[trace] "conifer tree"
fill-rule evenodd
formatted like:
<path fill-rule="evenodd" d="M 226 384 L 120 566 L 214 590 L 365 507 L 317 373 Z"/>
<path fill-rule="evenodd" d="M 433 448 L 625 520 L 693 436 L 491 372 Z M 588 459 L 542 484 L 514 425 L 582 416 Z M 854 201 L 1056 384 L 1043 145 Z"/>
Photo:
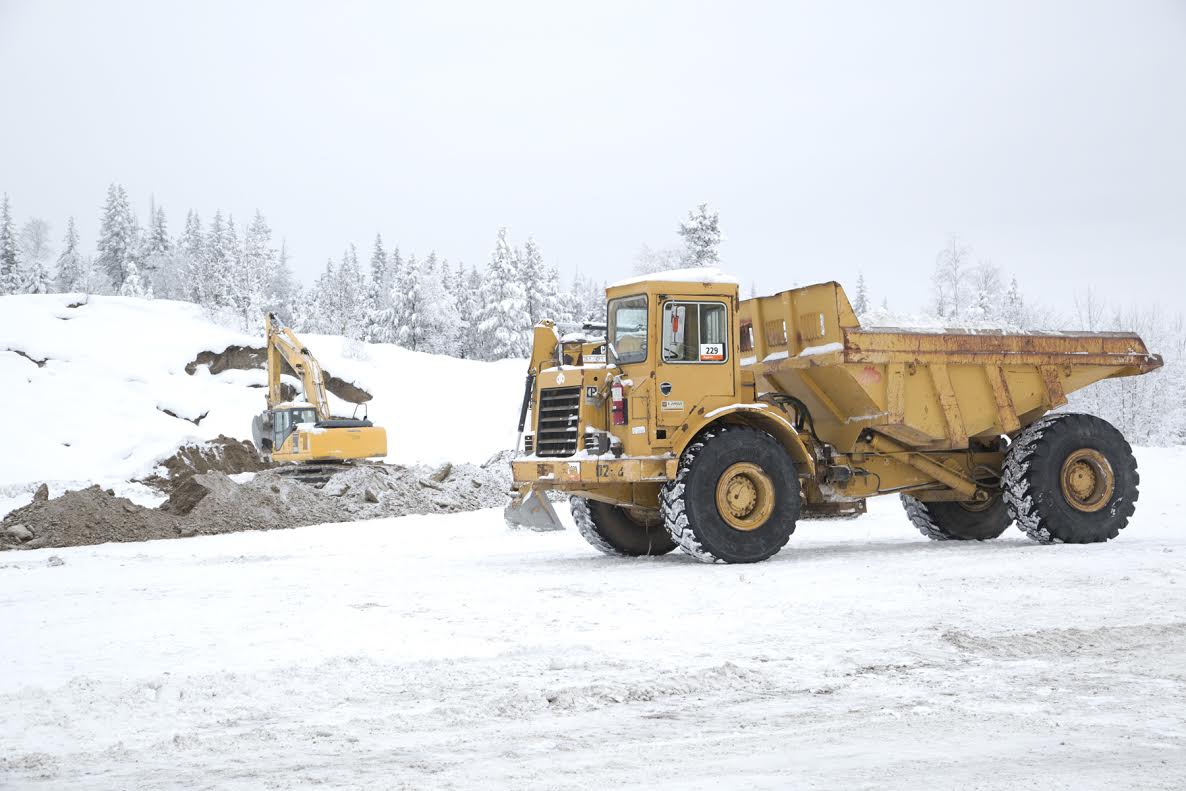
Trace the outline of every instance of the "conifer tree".
<path fill-rule="evenodd" d="M 36 260 L 25 272 L 23 288 L 24 293 L 35 294 L 47 294 L 52 292 L 53 283 L 48 270 L 41 260 Z"/>
<path fill-rule="evenodd" d="M 718 249 L 722 237 L 719 226 L 719 216 L 717 212 L 709 212 L 707 203 L 700 203 L 694 211 L 689 211 L 687 221 L 680 223 L 678 233 L 683 238 L 685 246 L 683 261 L 684 265 L 692 267 L 713 266 L 719 263 Z"/>
<path fill-rule="evenodd" d="M 198 304 L 207 304 L 209 272 L 206 243 L 200 216 L 191 208 L 187 213 L 184 229 L 176 244 L 177 260 L 175 267 L 181 278 L 175 296 L 190 300 Z"/>
<path fill-rule="evenodd" d="M 389 260 L 383 245 L 381 234 L 376 234 L 374 245 L 370 262 L 371 269 L 372 293 L 380 302 L 386 300 L 386 296 L 390 288 L 389 267 Z M 376 307 L 384 307 L 380 303 Z"/>
<path fill-rule="evenodd" d="M 272 310 L 287 324 L 293 324 L 296 319 L 296 303 L 301 289 L 294 278 L 289 262 L 286 240 L 282 240 L 281 245 L 271 277 L 269 302 Z"/>
<path fill-rule="evenodd" d="M 203 281 L 199 285 L 201 296 L 198 302 L 209 308 L 226 307 L 228 302 L 231 262 L 230 242 L 227 225 L 220 210 L 216 210 L 204 239 L 202 262 Z"/>
<path fill-rule="evenodd" d="M 127 276 L 128 262 L 136 257 L 136 226 L 125 189 L 120 185 L 112 183 L 109 187 L 101 221 L 97 263 L 100 269 L 104 272 L 112 287 L 118 292 Z"/>
<path fill-rule="evenodd" d="M 174 243 L 168 232 L 166 212 L 162 206 L 156 206 L 154 201 L 150 210 L 148 230 L 144 237 L 139 258 L 142 263 L 141 276 L 145 282 L 153 286 L 155 292 L 170 296 L 174 296 L 170 292 L 175 288 L 178 279 L 172 269 L 176 263 L 174 256 Z"/>
<path fill-rule="evenodd" d="M 852 307 L 858 318 L 869 311 L 870 306 L 866 284 L 863 272 L 861 272 L 858 277 L 855 299 L 853 302 Z"/>
<path fill-rule="evenodd" d="M 1010 329 L 1028 329 L 1028 316 L 1017 278 L 1014 276 L 1011 280 L 1009 288 L 1004 298 L 1004 302 L 1002 311 L 1004 320 Z"/>
<path fill-rule="evenodd" d="M 507 232 L 505 226 L 499 230 L 495 248 L 491 255 L 482 292 L 483 300 L 478 323 L 485 349 L 485 357 L 492 360 L 527 356 L 529 351 L 531 320 L 527 312 L 526 300 L 515 264 L 514 256 L 507 238 Z"/>
<path fill-rule="evenodd" d="M 86 292 L 89 286 L 84 270 L 84 263 L 79 248 L 80 243 L 74 219 L 71 215 L 67 222 L 66 234 L 63 240 L 63 247 L 56 263 L 56 273 L 55 284 L 59 293 Z"/>
<path fill-rule="evenodd" d="M 134 259 L 129 258 L 125 263 L 124 279 L 118 291 L 120 296 L 131 297 L 145 297 L 149 298 L 153 297 L 151 288 L 144 283 L 140 275 Z"/>
<path fill-rule="evenodd" d="M 244 330 L 250 331 L 262 329 L 263 315 L 271 300 L 275 261 L 275 251 L 271 246 L 271 230 L 261 212 L 257 209 L 254 216 L 245 233 L 242 253 L 235 265 L 235 275 L 232 296 L 237 311 L 242 318 Z"/>
<path fill-rule="evenodd" d="M 467 271 L 459 262 L 455 284 L 455 299 L 459 315 L 457 356 L 468 359 L 480 359 L 484 351 L 480 326 L 481 296 L 484 285 L 482 276 L 474 266 Z"/>
<path fill-rule="evenodd" d="M 6 193 L 0 202 L 0 295 L 17 293 L 21 288 L 23 281 L 18 254 L 17 241 L 11 214 L 11 205 Z"/>

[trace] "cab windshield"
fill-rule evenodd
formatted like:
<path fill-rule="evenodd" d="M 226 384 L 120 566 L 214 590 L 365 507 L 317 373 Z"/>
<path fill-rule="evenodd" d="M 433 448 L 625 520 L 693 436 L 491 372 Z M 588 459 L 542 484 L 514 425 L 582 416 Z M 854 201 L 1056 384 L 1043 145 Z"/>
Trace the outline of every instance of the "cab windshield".
<path fill-rule="evenodd" d="M 617 363 L 634 363 L 644 361 L 647 356 L 647 299 L 644 294 L 611 300 L 608 306 L 608 333 Z"/>
<path fill-rule="evenodd" d="M 278 449 L 298 423 L 307 423 L 316 422 L 316 411 L 311 408 L 280 410 L 275 413 L 273 431 L 273 443 Z"/>

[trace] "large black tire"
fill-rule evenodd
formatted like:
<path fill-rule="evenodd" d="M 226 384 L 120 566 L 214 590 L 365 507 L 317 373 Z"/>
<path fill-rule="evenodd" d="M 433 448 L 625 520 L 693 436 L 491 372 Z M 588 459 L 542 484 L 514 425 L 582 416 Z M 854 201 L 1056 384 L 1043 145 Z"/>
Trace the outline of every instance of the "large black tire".
<path fill-rule="evenodd" d="M 660 510 L 665 524 L 674 539 L 685 552 L 704 562 L 747 563 L 762 561 L 776 554 L 786 543 L 793 532 L 800 508 L 800 486 L 794 465 L 786 451 L 772 436 L 751 428 L 730 426 L 707 429 L 689 445 L 682 456 L 676 478 L 664 486 L 660 499 Z M 727 473 L 739 465 L 757 467 L 771 496 L 765 501 L 759 493 L 753 513 L 757 515 L 768 513 L 764 519 L 741 530 L 731 526 L 718 509 L 718 489 Z"/>
<path fill-rule="evenodd" d="M 601 502 L 574 496 L 570 498 L 570 510 L 579 532 L 593 547 L 609 555 L 630 556 L 663 555 L 675 549 L 676 545 L 658 515 L 649 515 Z"/>
<path fill-rule="evenodd" d="M 1106 421 L 1092 415 L 1061 413 L 1045 416 L 1022 432 L 1008 450 L 1002 481 L 1005 501 L 1014 520 L 1027 535 L 1041 543 L 1098 543 L 1117 537 L 1134 512 L 1138 494 L 1139 474 L 1131 448 L 1120 432 Z"/>
<path fill-rule="evenodd" d="M 982 506 L 969 506 L 956 502 L 923 502 L 903 493 L 901 500 L 910 521 L 927 538 L 938 541 L 957 540 L 965 541 L 972 540 L 983 541 L 997 538 L 1006 530 L 1012 521 L 1003 498 L 998 496 Z"/>

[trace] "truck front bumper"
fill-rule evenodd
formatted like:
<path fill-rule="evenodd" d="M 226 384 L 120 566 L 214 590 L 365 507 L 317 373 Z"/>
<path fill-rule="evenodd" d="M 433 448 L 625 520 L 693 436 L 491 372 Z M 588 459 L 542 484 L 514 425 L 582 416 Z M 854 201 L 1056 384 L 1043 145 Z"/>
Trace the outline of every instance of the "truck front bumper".
<path fill-rule="evenodd" d="M 610 456 L 587 459 L 541 459 L 537 457 L 519 458 L 511 461 L 514 485 L 520 487 L 530 485 L 538 488 L 567 489 L 578 489 L 589 486 L 635 483 L 660 483 L 675 479 L 679 461 L 673 457 L 625 457 L 617 458 Z"/>

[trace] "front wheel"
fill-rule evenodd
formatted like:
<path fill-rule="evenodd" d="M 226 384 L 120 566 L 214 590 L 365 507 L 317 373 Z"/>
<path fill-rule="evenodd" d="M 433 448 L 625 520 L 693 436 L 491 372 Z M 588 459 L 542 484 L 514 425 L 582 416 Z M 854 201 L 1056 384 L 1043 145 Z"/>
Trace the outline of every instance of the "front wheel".
<path fill-rule="evenodd" d="M 1091 415 L 1060 413 L 1045 416 L 1022 432 L 1009 449 L 1002 478 L 1005 500 L 1019 528 L 1039 543 L 1098 543 L 1117 537 L 1135 511 L 1139 480 L 1136 461 L 1129 445 L 1117 429 L 1102 419 Z"/>
<path fill-rule="evenodd" d="M 725 426 L 708 429 L 689 445 L 682 457 L 676 478 L 664 486 L 660 500 L 660 509 L 667 529 L 685 552 L 704 562 L 747 563 L 764 560 L 776 554 L 786 543 L 793 532 L 800 508 L 800 487 L 795 467 L 784 448 L 769 434 L 747 427 Z"/>

